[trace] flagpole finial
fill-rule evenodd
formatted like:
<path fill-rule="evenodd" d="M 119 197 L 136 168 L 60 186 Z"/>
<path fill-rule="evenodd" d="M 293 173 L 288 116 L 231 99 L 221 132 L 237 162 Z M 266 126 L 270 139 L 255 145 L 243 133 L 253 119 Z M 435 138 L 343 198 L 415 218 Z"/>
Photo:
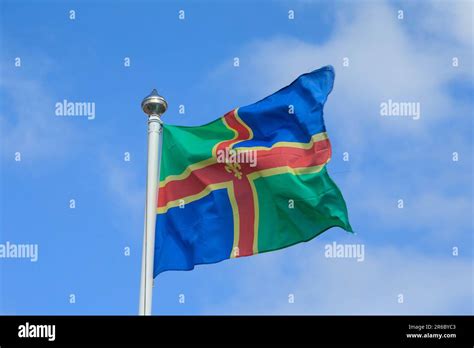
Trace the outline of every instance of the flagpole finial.
<path fill-rule="evenodd" d="M 154 90 L 148 96 L 143 99 L 141 106 L 143 110 L 148 116 L 155 115 L 160 116 L 166 112 L 168 106 L 166 101 L 163 97 L 159 95 L 156 89 L 152 89 Z"/>

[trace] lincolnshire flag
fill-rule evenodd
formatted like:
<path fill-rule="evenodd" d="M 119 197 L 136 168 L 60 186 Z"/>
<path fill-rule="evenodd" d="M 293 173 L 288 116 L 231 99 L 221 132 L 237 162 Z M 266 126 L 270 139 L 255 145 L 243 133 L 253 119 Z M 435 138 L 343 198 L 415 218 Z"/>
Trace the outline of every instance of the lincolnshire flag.
<path fill-rule="evenodd" d="M 352 233 L 348 218 L 346 204 L 338 188 L 328 175 L 326 166 L 331 156 L 331 148 L 323 120 L 323 107 L 334 83 L 334 69 L 329 66 L 300 76 L 288 86 L 254 104 L 233 110 L 218 119 L 203 126 L 191 127 L 164 125 L 157 213 L 154 268 L 154 275 L 169 270 L 189 270 L 200 264 L 216 263 L 225 259 L 252 255 L 279 249 L 310 240 L 330 228 L 337 226 Z"/>

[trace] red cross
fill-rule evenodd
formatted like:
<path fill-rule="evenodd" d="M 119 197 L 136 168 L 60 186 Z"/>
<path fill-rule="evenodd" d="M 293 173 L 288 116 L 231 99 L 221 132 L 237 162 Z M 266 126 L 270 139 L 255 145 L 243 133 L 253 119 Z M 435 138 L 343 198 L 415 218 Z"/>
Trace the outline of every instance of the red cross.
<path fill-rule="evenodd" d="M 234 215 L 234 245 L 231 257 L 249 256 L 258 252 L 258 201 L 253 181 L 259 177 L 294 171 L 309 169 L 320 170 L 329 160 L 331 156 L 331 146 L 324 132 L 314 141 L 307 144 L 301 143 L 278 143 L 270 148 L 252 147 L 244 149 L 256 151 L 256 166 L 252 167 L 249 163 L 218 163 L 216 154 L 230 148 L 238 142 L 251 139 L 253 135 L 251 131 L 238 115 L 237 109 L 224 115 L 224 120 L 228 127 L 236 132 L 236 138 L 220 142 L 214 147 L 213 158 L 199 163 L 194 167 L 180 175 L 171 177 L 160 183 L 158 199 L 158 213 L 164 213 L 170 207 L 177 206 L 184 201 L 186 203 L 203 197 L 213 190 L 220 188 L 227 188 Z"/>

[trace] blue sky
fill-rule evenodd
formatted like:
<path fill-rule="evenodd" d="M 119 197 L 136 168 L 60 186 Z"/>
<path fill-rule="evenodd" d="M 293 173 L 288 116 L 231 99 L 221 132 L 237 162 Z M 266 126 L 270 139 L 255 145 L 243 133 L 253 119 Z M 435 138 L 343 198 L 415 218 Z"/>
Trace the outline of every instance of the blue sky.
<path fill-rule="evenodd" d="M 175 2 L 113 1 L 1 1 L 0 27 L 0 152 L 0 243 L 38 244 L 38 260 L 0 258 L 0 314 L 137 314 L 138 304 L 146 170 L 146 117 L 140 109 L 140 100 L 156 87 L 170 105 L 162 120 L 171 124 L 196 125 L 209 122 L 237 106 L 250 104 L 282 87 L 303 73 L 331 63 L 336 70 L 335 87 L 325 107 L 325 120 L 334 155 L 327 169 L 346 199 L 355 236 L 335 228 L 310 242 L 276 252 L 199 267 L 190 272 L 165 272 L 155 279 L 153 314 L 473 314 L 473 94 L 474 90 L 472 2 L 296 1 L 181 1 Z M 380 104 L 388 100 L 421 103 L 421 118 L 380 116 Z M 96 103 L 96 118 L 55 116 L 55 104 L 64 100 Z M 325 245 L 333 242 L 365 245 L 365 260 L 324 258 Z M 233 67 L 233 57 L 240 57 L 240 67 Z M 130 57 L 131 67 L 124 67 L 124 58 Z M 185 115 L 177 112 L 180 104 L 185 105 Z M 288 19 L 289 9 L 295 12 L 295 20 Z M 180 9 L 185 11 L 185 20 L 178 19 Z M 399 198 L 404 200 L 404 209 L 397 208 Z M 124 152 L 130 153 L 131 161 L 124 161 Z M 21 67 L 15 67 L 15 58 L 21 58 Z M 72 198 L 76 203 L 75 210 L 68 207 Z M 21 161 L 15 161 L 16 152 L 21 152 Z M 76 18 L 71 20 L 69 11 L 74 9 Z M 342 160 L 344 152 L 349 153 L 349 161 Z M 453 152 L 457 152 L 459 160 L 453 162 Z M 70 294 L 75 294 L 75 303 L 70 303 Z M 123 255 L 128 246 L 131 256 Z M 182 293 L 186 303 L 178 302 Z"/>

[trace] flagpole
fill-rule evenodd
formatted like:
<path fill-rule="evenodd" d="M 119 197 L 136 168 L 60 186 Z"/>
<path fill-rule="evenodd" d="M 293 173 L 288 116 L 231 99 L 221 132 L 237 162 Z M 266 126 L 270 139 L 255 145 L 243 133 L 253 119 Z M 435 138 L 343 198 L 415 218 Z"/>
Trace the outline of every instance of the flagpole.
<path fill-rule="evenodd" d="M 167 108 L 167 103 L 164 98 L 159 95 L 155 89 L 154 89 L 149 96 L 145 97 L 141 105 L 143 110 L 148 116 L 148 150 L 147 173 L 146 196 L 145 221 L 144 231 L 142 263 L 139 310 L 139 315 L 151 315 L 152 303 L 153 273 L 154 261 L 155 230 L 158 193 L 159 165 L 160 146 L 162 129 L 162 122 L 160 118 Z"/>

